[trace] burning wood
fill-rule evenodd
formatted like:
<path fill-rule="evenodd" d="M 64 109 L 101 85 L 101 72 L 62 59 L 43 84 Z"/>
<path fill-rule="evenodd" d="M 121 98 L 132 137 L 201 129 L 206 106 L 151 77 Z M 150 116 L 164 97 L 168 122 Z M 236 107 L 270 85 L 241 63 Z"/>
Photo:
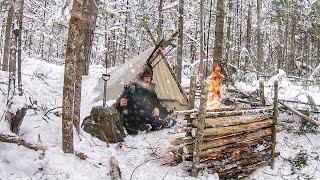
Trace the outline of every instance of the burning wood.
<path fill-rule="evenodd" d="M 220 109 L 221 105 L 222 97 L 222 83 L 221 83 L 224 78 L 224 76 L 221 72 L 221 67 L 218 63 L 211 75 L 211 82 L 209 90 L 210 90 L 209 94 L 208 103 L 208 109 Z"/>

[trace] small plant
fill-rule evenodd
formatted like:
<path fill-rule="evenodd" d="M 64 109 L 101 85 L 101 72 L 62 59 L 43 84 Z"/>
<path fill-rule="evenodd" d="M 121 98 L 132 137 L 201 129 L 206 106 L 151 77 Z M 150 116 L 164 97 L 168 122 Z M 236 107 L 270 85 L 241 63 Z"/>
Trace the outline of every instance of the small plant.
<path fill-rule="evenodd" d="M 291 158 L 289 158 L 289 161 L 292 166 L 292 171 L 296 172 L 298 169 L 298 171 L 302 169 L 303 168 L 308 165 L 307 160 L 308 162 L 308 155 L 305 150 L 304 152 L 303 150 L 299 152 L 293 159 Z"/>

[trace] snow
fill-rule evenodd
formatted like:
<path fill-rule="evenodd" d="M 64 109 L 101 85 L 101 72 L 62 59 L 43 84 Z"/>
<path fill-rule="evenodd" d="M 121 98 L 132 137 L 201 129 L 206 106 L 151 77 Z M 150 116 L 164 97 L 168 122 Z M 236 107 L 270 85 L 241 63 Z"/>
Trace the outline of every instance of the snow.
<path fill-rule="evenodd" d="M 20 129 L 20 137 L 27 142 L 35 144 L 42 144 L 48 149 L 44 152 L 31 150 L 15 144 L 4 143 L 0 142 L 0 179 L 12 180 L 17 179 L 85 179 L 91 180 L 100 179 L 111 179 L 110 174 L 109 160 L 111 156 L 115 156 L 119 163 L 123 179 L 143 179 L 147 180 L 152 179 L 194 179 L 196 178 L 190 177 L 183 164 L 176 166 L 171 166 L 169 162 L 172 157 L 170 142 L 176 138 L 184 136 L 183 132 L 173 129 L 165 129 L 160 131 L 148 133 L 142 133 L 135 136 L 127 136 L 121 148 L 117 148 L 117 144 L 110 144 L 110 148 L 105 143 L 95 138 L 83 131 L 78 136 L 74 130 L 74 145 L 75 151 L 83 153 L 88 156 L 88 160 L 81 160 L 73 154 L 66 154 L 62 152 L 61 121 L 61 113 L 62 97 L 63 77 L 64 67 L 33 58 L 25 58 L 22 65 L 23 69 L 23 87 L 25 91 L 25 95 L 13 101 L 18 105 L 15 109 L 26 104 L 30 104 L 29 96 L 32 101 L 37 101 L 37 110 L 28 110 Z M 101 65 L 91 65 L 89 75 L 83 78 L 82 102 L 81 113 L 81 120 L 88 116 L 92 106 L 101 105 L 101 102 L 92 102 L 95 94 L 93 89 L 97 83 L 98 79 L 105 70 Z M 10 131 L 3 117 L 0 123 L 0 133 L 13 135 Z M 202 174 L 198 179 L 217 179 L 217 175 Z M 0 94 L 2 113 L 5 109 L 5 96 Z M 5 81 L 7 76 L 6 72 L 0 72 L 0 77 Z M 46 116 L 44 115 L 49 109 L 57 108 Z M 1 84 L 1 89 L 5 92 L 6 86 Z M 179 120 L 178 126 L 181 126 L 182 120 Z M 109 104 L 113 104 L 110 100 Z"/>
<path fill-rule="evenodd" d="M 166 129 L 155 132 L 147 133 L 143 132 L 135 136 L 127 136 L 121 147 L 117 144 L 110 144 L 110 148 L 105 143 L 95 138 L 83 131 L 78 135 L 74 131 L 74 143 L 75 151 L 84 153 L 88 156 L 88 160 L 82 160 L 71 154 L 62 153 L 61 140 L 61 110 L 64 67 L 48 63 L 38 59 L 26 58 L 23 62 L 23 87 L 25 91 L 25 95 L 14 100 L 14 109 L 20 108 L 26 104 L 31 104 L 29 97 L 33 101 L 37 101 L 37 110 L 28 110 L 20 129 L 20 137 L 30 143 L 44 145 L 48 149 L 44 152 L 31 150 L 15 144 L 0 143 L 0 179 L 91 179 L 111 179 L 109 161 L 110 157 L 115 156 L 119 163 L 123 179 L 140 179 L 145 180 L 156 179 L 197 179 L 190 176 L 185 162 L 175 166 L 169 165 L 172 158 L 170 142 L 178 137 L 183 137 L 185 133 L 178 129 L 185 123 L 179 118 L 177 128 Z M 258 170 L 252 174 L 251 179 L 305 179 L 309 178 L 320 179 L 319 165 L 320 145 L 317 134 L 310 132 L 303 134 L 299 134 L 300 120 L 295 116 L 282 113 L 280 117 L 280 124 L 283 130 L 277 136 L 277 144 L 276 149 L 280 152 L 280 156 L 276 158 L 275 168 L 265 167 Z M 279 95 L 280 99 L 288 99 L 297 98 L 303 101 L 307 101 L 307 95 L 311 96 L 316 103 L 320 105 L 320 96 L 319 87 L 312 87 L 308 90 L 293 84 L 289 81 L 284 71 L 280 71 L 276 76 L 266 80 L 266 93 L 269 102 L 272 102 L 272 86 L 275 80 L 280 80 L 280 90 Z M 81 117 L 82 121 L 89 114 L 92 106 L 101 105 L 101 102 L 92 102 L 95 95 L 94 87 L 97 83 L 98 79 L 105 70 L 101 65 L 91 65 L 89 75 L 83 78 Z M 307 152 L 307 165 L 301 169 L 293 168 L 291 161 L 300 152 Z M 245 91 L 250 92 L 258 90 L 259 82 L 255 80 L 248 83 L 237 82 L 236 87 Z M 0 133 L 12 135 L 3 116 L 0 125 Z M 209 174 L 201 172 L 198 179 L 218 179 L 217 174 Z M 6 97 L 1 93 L 1 109 L 4 113 Z M 8 74 L 0 71 L 0 76 L 5 83 Z M 184 76 L 182 81 L 184 85 L 188 87 L 189 79 Z M 5 84 L 0 84 L 1 91 L 7 92 Z M 54 108 L 58 108 L 53 110 L 45 116 L 46 111 Z M 114 100 L 107 103 L 112 104 Z"/>

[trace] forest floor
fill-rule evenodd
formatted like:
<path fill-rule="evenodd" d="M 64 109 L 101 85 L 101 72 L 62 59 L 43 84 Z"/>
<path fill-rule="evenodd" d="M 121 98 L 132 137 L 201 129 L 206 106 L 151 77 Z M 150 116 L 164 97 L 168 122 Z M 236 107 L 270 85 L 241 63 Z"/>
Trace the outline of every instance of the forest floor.
<path fill-rule="evenodd" d="M 48 148 L 45 152 L 32 150 L 13 144 L 0 142 L 0 180 L 24 179 L 111 179 L 109 162 L 110 156 L 115 156 L 119 162 L 119 166 L 124 180 L 135 179 L 143 179 L 147 180 L 154 179 L 196 179 L 189 176 L 184 163 L 172 167 L 169 162 L 172 158 L 170 142 L 176 138 L 184 136 L 181 128 L 185 122 L 178 118 L 178 125 L 174 128 L 161 130 L 156 132 L 144 133 L 134 136 L 127 136 L 121 147 L 116 144 L 111 144 L 109 148 L 105 143 L 95 138 L 83 131 L 79 135 L 74 131 L 74 143 L 75 151 L 83 153 L 89 157 L 85 160 L 81 160 L 75 155 L 62 153 L 61 114 L 63 78 L 64 66 L 51 64 L 38 59 L 27 58 L 23 62 L 23 86 L 25 93 L 21 98 L 14 101 L 16 107 L 30 104 L 30 100 L 37 101 L 36 110 L 28 110 L 20 129 L 20 137 L 27 142 L 35 144 L 40 143 Z M 319 163 L 320 147 L 318 130 L 302 127 L 299 118 L 284 112 L 279 115 L 283 131 L 278 134 L 276 150 L 280 152 L 281 156 L 277 157 L 274 170 L 267 167 L 258 170 L 251 175 L 250 179 L 320 179 Z M 92 107 L 103 103 L 92 101 L 96 94 L 93 89 L 104 71 L 103 66 L 91 65 L 89 76 L 84 77 L 82 95 L 81 120 L 88 116 Z M 272 84 L 275 79 L 280 80 L 280 90 L 279 95 L 281 99 L 290 99 L 294 98 L 304 101 L 307 94 L 314 98 L 315 104 L 320 104 L 320 91 L 318 86 L 305 91 L 302 87 L 292 85 L 286 80 L 284 72 L 266 82 L 267 85 Z M 2 118 L 0 122 L 0 134 L 11 134 L 4 119 L 4 115 L 6 98 L 4 94 L 6 88 L 6 84 L 0 84 L 0 88 L 3 93 L 0 94 L 0 107 Z M 258 82 L 248 83 L 236 83 L 236 87 L 245 91 L 253 91 L 257 89 Z M 198 179 L 218 179 L 217 175 L 201 172 Z M 7 82 L 7 73 L 0 72 L 1 82 Z M 272 94 L 270 89 L 266 89 L 266 95 Z"/>

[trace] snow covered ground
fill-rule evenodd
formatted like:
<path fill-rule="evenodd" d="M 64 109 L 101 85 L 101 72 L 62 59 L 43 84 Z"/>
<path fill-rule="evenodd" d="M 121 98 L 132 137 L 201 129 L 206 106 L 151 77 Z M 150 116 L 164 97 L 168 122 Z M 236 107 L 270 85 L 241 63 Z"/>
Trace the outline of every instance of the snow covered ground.
<path fill-rule="evenodd" d="M 84 153 L 88 156 L 88 160 L 81 160 L 76 156 L 62 153 L 61 140 L 61 108 L 62 98 L 63 76 L 64 67 L 47 63 L 37 59 L 27 58 L 23 63 L 23 83 L 25 95 L 17 101 L 17 107 L 37 100 L 37 110 L 28 110 L 20 129 L 20 136 L 28 142 L 35 144 L 40 143 L 49 148 L 44 152 L 31 150 L 21 146 L 0 142 L 0 180 L 22 179 L 110 179 L 109 157 L 115 156 L 119 162 L 123 179 L 143 179 L 147 180 L 154 179 L 196 179 L 190 177 L 183 164 L 176 166 L 171 166 L 169 162 L 172 156 L 170 152 L 170 141 L 185 134 L 177 128 L 167 129 L 146 134 L 142 133 L 136 136 L 127 136 L 121 148 L 114 144 L 109 147 L 103 142 L 91 136 L 82 130 L 79 136 L 74 132 L 74 143 L 75 151 Z M 275 169 L 271 170 L 269 166 L 256 171 L 250 179 L 320 179 L 319 163 L 320 144 L 317 140 L 319 135 L 311 132 L 304 134 L 300 129 L 300 119 L 282 112 L 280 120 L 284 130 L 277 136 L 277 149 L 282 154 L 276 160 Z M 103 66 L 91 65 L 89 76 L 84 77 L 82 96 L 81 119 L 89 115 L 92 106 L 101 104 L 101 102 L 93 103 L 92 101 L 95 96 L 93 89 L 104 70 Z M 305 94 L 312 96 L 316 104 L 320 104 L 320 92 L 318 87 L 305 91 L 300 87 L 292 85 L 286 78 L 282 71 L 278 76 L 265 83 L 268 85 L 272 84 L 274 79 L 280 79 L 280 99 L 296 98 L 306 102 Z M 237 87 L 251 91 L 257 89 L 259 83 L 253 82 L 249 84 L 237 83 Z M 2 115 L 0 123 L 0 133 L 12 135 Z M 217 175 L 201 173 L 198 179 L 218 179 Z M 1 116 L 5 110 L 5 96 L 2 92 L 0 104 Z M 298 152 L 305 161 L 301 166 L 296 161 Z M 7 76 L 5 72 L 0 72 L 1 82 L 7 82 Z M 6 93 L 5 84 L 0 84 L 0 89 Z M 270 88 L 266 90 L 266 94 L 272 94 Z M 45 116 L 46 111 L 54 108 L 58 108 L 51 111 Z M 179 120 L 178 127 L 185 122 Z"/>

